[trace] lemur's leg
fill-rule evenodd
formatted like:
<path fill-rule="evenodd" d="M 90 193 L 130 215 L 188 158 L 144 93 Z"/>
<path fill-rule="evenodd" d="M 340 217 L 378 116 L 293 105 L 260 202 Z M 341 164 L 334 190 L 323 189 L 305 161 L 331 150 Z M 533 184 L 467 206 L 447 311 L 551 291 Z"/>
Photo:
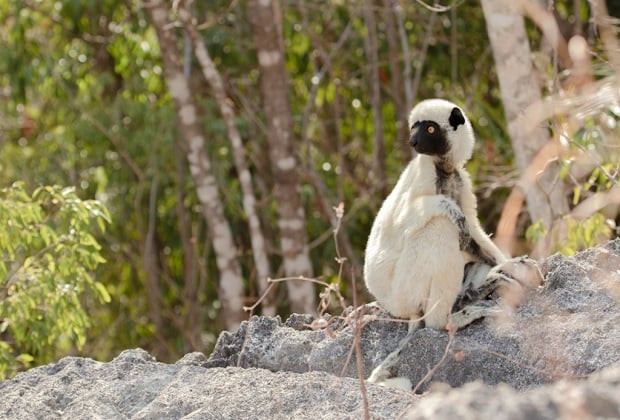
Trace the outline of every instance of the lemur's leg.
<path fill-rule="evenodd" d="M 502 265 L 491 267 L 483 263 L 469 263 L 461 291 L 452 309 L 451 322 L 452 327 L 458 330 L 470 324 L 474 321 L 478 319 L 498 314 L 502 311 L 500 306 L 502 301 L 501 296 L 493 300 L 482 301 L 501 286 L 508 285 L 521 289 L 520 283 L 508 274 L 501 270 Z"/>
<path fill-rule="evenodd" d="M 397 348 L 388 355 L 372 372 L 368 379 L 368 382 L 379 384 L 384 384 L 387 380 L 395 377 L 400 361 L 400 357 L 402 352 L 412 339 L 416 330 L 420 329 L 420 321 L 410 321 L 407 335 L 402 339 Z"/>
<path fill-rule="evenodd" d="M 500 305 L 502 298 L 500 297 L 491 302 L 482 303 L 481 300 L 487 297 L 501 287 L 508 287 L 520 293 L 525 288 L 540 284 L 542 277 L 535 261 L 526 257 L 518 257 L 509 260 L 499 265 L 492 267 L 484 263 L 476 262 L 466 264 L 463 286 L 452 308 L 452 327 L 458 329 L 463 327 L 478 319 L 499 313 L 501 310 Z"/>
<path fill-rule="evenodd" d="M 502 270 L 503 264 L 492 267 L 486 263 L 476 262 L 471 262 L 466 264 L 463 282 L 461 289 L 452 309 L 453 313 L 458 311 L 466 305 L 471 304 L 487 297 L 503 284 L 520 284 L 510 275 Z"/>
<path fill-rule="evenodd" d="M 489 273 L 492 268 L 490 265 L 480 262 L 470 262 L 465 265 L 463 281 L 461 289 L 453 306 L 452 312 L 456 312 L 466 304 L 471 303 L 481 298 L 481 291 Z"/>
<path fill-rule="evenodd" d="M 481 303 L 465 305 L 462 309 L 456 312 L 451 314 L 451 328 L 458 330 L 467 326 L 473 322 L 479 319 L 499 314 L 502 310 L 499 306 L 499 302 L 493 302 L 493 303 L 485 305 Z"/>

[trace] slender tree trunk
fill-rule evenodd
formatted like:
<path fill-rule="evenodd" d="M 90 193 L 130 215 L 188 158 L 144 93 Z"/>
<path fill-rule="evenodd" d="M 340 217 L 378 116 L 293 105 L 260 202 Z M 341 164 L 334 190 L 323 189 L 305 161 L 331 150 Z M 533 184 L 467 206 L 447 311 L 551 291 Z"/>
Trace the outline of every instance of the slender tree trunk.
<path fill-rule="evenodd" d="M 529 124 L 518 123 L 519 114 L 532 104 L 541 101 L 541 92 L 533 70 L 530 57 L 531 53 L 523 18 L 518 9 L 506 0 L 481 0 L 499 80 L 501 96 L 503 102 L 509 133 L 511 137 L 517 165 L 521 173 L 525 173 L 529 164 L 540 149 L 549 139 L 549 132 L 537 121 L 533 121 Z M 536 184 L 525 192 L 528 208 L 532 221 L 542 221 L 548 229 L 554 219 L 568 211 L 568 206 L 564 184 L 558 179 L 558 167 L 550 165 Z"/>
<path fill-rule="evenodd" d="M 457 33 L 457 0 L 452 0 L 451 5 L 451 15 L 450 19 L 451 23 L 450 49 L 451 55 L 451 83 L 450 87 L 452 95 L 456 96 L 457 75 L 458 69 L 458 56 Z"/>
<path fill-rule="evenodd" d="M 390 0 L 393 4 L 393 11 L 398 29 L 398 33 L 401 46 L 403 53 L 403 77 L 405 101 L 405 108 L 408 116 L 409 111 L 412 109 L 413 105 L 414 95 L 412 81 L 412 59 L 409 47 L 409 42 L 403 21 L 402 12 L 402 8 L 397 0 Z"/>
<path fill-rule="evenodd" d="M 186 192 L 185 186 L 187 177 L 187 170 L 181 142 L 176 138 L 174 144 L 174 158 L 177 187 L 175 209 L 183 253 L 184 285 L 182 298 L 188 314 L 183 318 L 183 333 L 186 344 L 185 348 L 186 352 L 193 351 L 200 351 L 203 347 L 201 335 L 200 305 L 199 276 L 199 259 L 192 231 L 191 217 L 188 210 L 185 206 Z M 191 80 L 191 69 L 192 45 L 190 37 L 185 30 L 183 38 L 183 72 L 187 80 Z"/>
<path fill-rule="evenodd" d="M 392 95 L 395 105 L 396 110 L 397 142 L 402 152 L 402 157 L 403 165 L 405 165 L 411 160 L 412 154 L 411 149 L 408 143 L 409 133 L 409 129 L 407 119 L 409 110 L 405 104 L 405 94 L 403 73 L 400 67 L 400 52 L 396 19 L 393 7 L 394 0 L 383 0 L 384 8 L 386 33 L 388 45 L 388 58 L 390 69 L 392 88 Z"/>
<path fill-rule="evenodd" d="M 365 46 L 368 63 L 368 71 L 371 96 L 371 105 L 373 116 L 373 170 L 376 181 L 374 185 L 381 199 L 387 197 L 387 182 L 385 164 L 385 151 L 383 131 L 383 122 L 380 91 L 380 85 L 378 61 L 378 47 L 375 16 L 374 17 L 373 0 L 366 0 L 363 9 L 364 17 L 367 33 L 365 40 Z"/>
<path fill-rule="evenodd" d="M 161 285 L 162 273 L 155 233 L 158 181 L 156 175 L 152 181 L 149 195 L 148 216 L 147 228 L 144 237 L 143 253 L 142 258 L 147 280 L 146 292 L 147 291 L 149 319 L 155 327 L 155 335 L 157 339 L 156 349 L 154 351 L 158 357 L 165 357 L 168 350 L 163 334 L 164 325 L 163 320 L 162 309 L 164 302 Z"/>
<path fill-rule="evenodd" d="M 222 306 L 222 318 L 227 329 L 235 329 L 244 318 L 243 308 L 243 280 L 229 223 L 225 216 L 217 185 L 205 147 L 205 138 L 198 121 L 196 108 L 188 81 L 183 72 L 181 56 L 178 49 L 177 40 L 170 27 L 166 3 L 161 0 L 153 0 L 148 5 L 147 9 L 151 22 L 157 33 L 164 65 L 164 75 L 175 105 L 178 121 L 178 127 L 188 159 L 190 171 L 196 185 L 198 198 L 211 236 L 217 264 L 220 274 L 219 295 Z"/>
<path fill-rule="evenodd" d="M 417 98 L 425 63 L 429 45 L 437 17 L 437 11 L 432 11 L 428 21 L 427 27 L 423 39 L 423 43 L 419 53 L 417 61 L 415 66 L 416 68 L 413 82 L 412 87 L 412 102 L 415 102 Z"/>
<path fill-rule="evenodd" d="M 266 249 L 266 242 L 261 228 L 261 224 L 256 209 L 256 200 L 251 175 L 249 171 L 241 136 L 235 124 L 235 116 L 233 108 L 229 103 L 222 78 L 210 56 L 206 47 L 196 28 L 194 20 L 188 10 L 182 7 L 179 10 L 179 15 L 193 43 L 195 55 L 201 67 L 203 75 L 211 87 L 224 120 L 228 136 L 232 146 L 234 160 L 242 191 L 242 204 L 248 220 L 252 250 L 257 273 L 259 289 L 262 295 L 269 286 L 268 279 L 272 275 Z M 262 301 L 262 311 L 263 315 L 275 316 L 277 311 L 272 293 Z"/>
<path fill-rule="evenodd" d="M 293 119 L 289 99 L 288 74 L 285 67 L 284 54 L 276 20 L 277 15 L 272 0 L 249 0 L 248 5 L 248 14 L 255 44 L 257 51 L 260 70 L 260 86 L 267 126 L 269 147 L 269 156 L 272 166 L 275 186 L 274 193 L 278 208 L 278 220 L 286 276 L 313 276 L 306 236 L 306 221 L 299 190 L 298 162 L 294 153 L 293 134 Z M 290 304 L 293 311 L 311 313 L 316 311 L 314 287 L 310 282 L 295 281 L 287 283 Z"/>
<path fill-rule="evenodd" d="M 176 192 L 177 196 L 175 207 L 180 238 L 183 251 L 184 284 L 183 295 L 183 300 L 188 313 L 185 319 L 185 329 L 184 334 L 188 351 L 198 351 L 202 350 L 200 314 L 200 296 L 198 292 L 199 284 L 198 257 L 193 238 L 191 225 L 191 221 L 189 213 L 185 206 L 185 200 L 186 196 L 185 191 L 186 169 L 182 151 L 178 142 L 175 142 L 175 150 L 174 155 L 177 186 Z"/>

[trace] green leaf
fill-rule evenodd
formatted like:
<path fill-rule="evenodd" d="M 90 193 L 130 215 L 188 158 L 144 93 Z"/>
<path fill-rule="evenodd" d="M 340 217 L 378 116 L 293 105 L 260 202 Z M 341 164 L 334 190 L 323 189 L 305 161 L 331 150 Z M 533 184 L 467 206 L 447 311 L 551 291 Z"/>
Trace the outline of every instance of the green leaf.
<path fill-rule="evenodd" d="M 17 360 L 25 366 L 28 366 L 35 360 L 33 356 L 24 352 L 16 357 Z"/>
<path fill-rule="evenodd" d="M 580 196 L 582 189 L 581 185 L 579 185 L 574 188 L 573 203 L 574 206 L 578 204 L 579 202 Z"/>
<path fill-rule="evenodd" d="M 111 301 L 111 297 L 103 284 L 99 282 L 94 282 L 94 286 L 96 289 L 102 301 L 106 303 L 110 303 Z"/>

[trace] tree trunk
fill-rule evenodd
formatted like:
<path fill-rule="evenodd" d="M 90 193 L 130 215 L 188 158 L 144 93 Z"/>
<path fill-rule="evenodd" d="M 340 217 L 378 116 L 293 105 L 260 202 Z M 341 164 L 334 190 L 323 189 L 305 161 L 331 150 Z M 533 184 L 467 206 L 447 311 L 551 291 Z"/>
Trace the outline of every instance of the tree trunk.
<path fill-rule="evenodd" d="M 383 122 L 380 91 L 380 84 L 378 62 L 378 47 L 375 16 L 374 17 L 373 0 L 366 0 L 363 9 L 367 33 L 365 40 L 365 46 L 368 63 L 368 72 L 371 95 L 371 105 L 373 117 L 373 170 L 376 181 L 374 186 L 382 199 L 387 196 L 387 182 L 385 164 L 385 150 L 383 132 Z"/>
<path fill-rule="evenodd" d="M 409 46 L 409 42 L 403 21 L 402 10 L 398 0 L 391 0 L 394 17 L 398 30 L 398 35 L 402 50 L 403 56 L 403 78 L 406 115 L 408 118 L 408 114 L 412 108 L 414 97 L 412 79 L 412 58 Z M 407 121 L 406 122 L 407 129 L 409 129 Z"/>
<path fill-rule="evenodd" d="M 155 335 L 157 342 L 154 346 L 154 354 L 161 358 L 165 358 L 167 354 L 168 350 L 164 336 L 164 318 L 162 314 L 162 309 L 164 302 L 163 294 L 161 284 L 162 274 L 155 232 L 158 181 L 156 175 L 152 180 L 149 197 L 147 230 L 144 235 L 144 240 L 142 260 L 145 272 L 147 278 L 146 289 L 148 301 L 148 307 L 149 319 L 153 324 L 155 328 Z"/>
<path fill-rule="evenodd" d="M 423 39 L 423 43 L 418 56 L 415 67 L 416 67 L 414 78 L 411 90 L 411 97 L 412 103 L 416 101 L 421 83 L 421 79 L 423 72 L 429 46 L 436 20 L 438 12 L 432 10 Z"/>
<path fill-rule="evenodd" d="M 211 237 L 218 267 L 220 274 L 219 295 L 222 307 L 222 318 L 227 329 L 234 330 L 244 318 L 243 308 L 243 280 L 229 223 L 225 216 L 217 185 L 205 147 L 205 139 L 197 118 L 196 108 L 188 81 L 183 72 L 182 62 L 174 33 L 170 31 L 167 5 L 161 0 L 152 0 L 146 8 L 153 26 L 157 32 L 164 66 L 164 75 L 176 108 L 178 127 L 189 164 L 189 168 L 197 188 L 197 194 Z"/>
<path fill-rule="evenodd" d="M 395 106 L 396 125 L 397 129 L 396 136 L 396 143 L 399 145 L 402 152 L 402 161 L 404 166 L 411 160 L 412 154 L 411 149 L 408 143 L 409 133 L 408 121 L 407 120 L 409 110 L 405 104 L 405 94 L 403 73 L 400 67 L 400 52 L 396 17 L 393 4 L 395 0 L 383 0 L 385 20 L 386 33 L 388 44 L 388 57 L 392 86 L 392 95 Z"/>
<path fill-rule="evenodd" d="M 181 148 L 177 141 L 175 142 L 174 149 L 174 155 L 177 189 L 176 193 L 177 197 L 175 207 L 180 238 L 183 251 L 184 284 L 183 295 L 183 300 L 184 304 L 187 309 L 187 315 L 184 321 L 184 329 L 183 333 L 186 343 L 186 351 L 202 351 L 200 312 L 199 277 L 198 257 L 193 238 L 190 215 L 188 210 L 185 206 L 185 200 L 186 196 L 185 191 L 186 169 Z"/>
<path fill-rule="evenodd" d="M 509 131 L 511 137 L 518 169 L 524 174 L 532 159 L 549 139 L 549 133 L 537 120 L 528 124 L 519 123 L 519 114 L 532 104 L 541 101 L 541 92 L 533 70 L 530 57 L 531 53 L 523 18 L 516 6 L 511 6 L 508 1 L 488 0 L 481 1 L 500 85 L 500 90 Z M 564 185 L 558 178 L 558 167 L 550 165 L 536 184 L 525 192 L 529 213 L 533 222 L 542 221 L 548 229 L 553 220 L 569 210 Z"/>
<path fill-rule="evenodd" d="M 249 0 L 248 5 L 248 14 L 258 57 L 260 72 L 260 86 L 267 126 L 270 159 L 274 176 L 274 193 L 278 208 L 278 222 L 286 276 L 312 276 L 312 270 L 307 242 L 305 213 L 301 201 L 299 187 L 298 162 L 294 153 L 293 134 L 293 119 L 289 99 L 288 74 L 285 67 L 284 54 L 276 20 L 277 13 L 271 0 Z M 287 286 L 292 311 L 297 312 L 314 313 L 316 309 L 314 287 L 311 283 L 300 281 L 288 281 Z"/>
<path fill-rule="evenodd" d="M 268 279 L 272 275 L 266 249 L 266 242 L 261 228 L 261 224 L 256 209 L 256 200 L 252 183 L 252 179 L 247 162 L 241 136 L 235 124 L 235 112 L 229 103 L 222 78 L 210 56 L 206 47 L 196 28 L 194 20 L 188 10 L 182 7 L 179 10 L 179 15 L 193 43 L 195 55 L 201 67 L 203 75 L 211 87 L 226 126 L 227 133 L 232 146 L 234 160 L 242 191 L 242 201 L 244 210 L 248 219 L 251 243 L 258 281 L 259 289 L 262 295 L 269 286 Z M 262 300 L 262 315 L 275 316 L 277 312 L 272 292 Z"/>

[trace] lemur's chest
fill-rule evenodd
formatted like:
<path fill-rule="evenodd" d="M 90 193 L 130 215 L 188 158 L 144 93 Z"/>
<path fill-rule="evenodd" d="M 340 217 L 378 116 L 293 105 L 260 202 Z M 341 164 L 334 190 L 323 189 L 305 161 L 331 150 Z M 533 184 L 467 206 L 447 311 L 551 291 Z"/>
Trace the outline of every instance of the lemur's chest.
<path fill-rule="evenodd" d="M 454 170 L 449 172 L 444 170 L 441 166 L 437 165 L 435 168 L 436 173 L 435 184 L 437 194 L 445 195 L 453 199 L 459 206 L 461 205 L 460 200 L 463 183 L 462 179 L 458 171 Z"/>

